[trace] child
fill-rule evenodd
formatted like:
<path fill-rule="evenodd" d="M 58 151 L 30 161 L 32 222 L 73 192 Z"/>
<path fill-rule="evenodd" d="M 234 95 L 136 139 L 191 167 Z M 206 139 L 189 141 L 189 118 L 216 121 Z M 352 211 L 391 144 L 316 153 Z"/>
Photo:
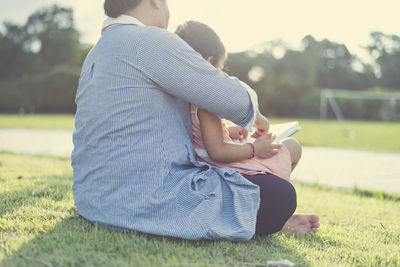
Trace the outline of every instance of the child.
<path fill-rule="evenodd" d="M 242 139 L 247 137 L 247 131 L 240 126 L 226 127 L 226 124 L 217 117 L 206 110 L 198 109 L 194 104 L 190 104 L 190 108 L 192 120 L 192 137 L 197 159 L 204 161 L 215 167 L 227 167 L 237 170 L 243 174 L 254 174 L 271 173 L 286 180 L 290 180 L 290 173 L 297 163 L 298 160 L 292 163 L 291 154 L 288 147 L 292 147 L 298 149 L 299 144 L 290 139 L 284 141 L 280 144 L 273 144 L 274 138 L 271 134 L 267 134 L 269 126 L 268 120 L 258 112 L 254 126 L 258 129 L 252 136 L 258 139 L 253 143 L 241 144 L 237 144 L 231 139 Z M 192 48 L 198 52 L 211 64 L 217 68 L 222 69 L 226 56 L 225 48 L 218 36 L 211 28 L 204 24 L 194 21 L 190 21 L 178 27 L 175 33 L 188 43 Z"/>

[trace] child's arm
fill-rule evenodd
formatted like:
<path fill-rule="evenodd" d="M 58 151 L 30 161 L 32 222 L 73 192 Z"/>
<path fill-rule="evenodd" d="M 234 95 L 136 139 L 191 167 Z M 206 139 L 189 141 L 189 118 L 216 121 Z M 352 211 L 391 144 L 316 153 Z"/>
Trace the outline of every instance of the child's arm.
<path fill-rule="evenodd" d="M 221 124 L 221 120 L 217 117 L 211 113 L 206 110 L 198 109 L 198 116 L 200 121 L 200 125 L 203 138 L 207 152 L 210 157 L 211 158 L 216 161 L 225 163 L 236 162 L 252 157 L 252 147 L 249 145 L 231 144 L 227 144 L 223 142 L 223 134 Z"/>
<path fill-rule="evenodd" d="M 237 162 L 251 157 L 253 153 L 251 145 L 247 144 L 232 144 L 224 143 L 221 123 L 220 119 L 206 110 L 198 109 L 198 114 L 202 134 L 207 152 L 210 157 L 211 158 L 216 161 L 226 163 Z M 280 145 L 272 145 L 273 139 L 274 138 L 265 136 L 265 138 L 260 138 L 253 143 L 255 148 L 255 155 L 266 158 L 275 155 L 280 147 Z"/>

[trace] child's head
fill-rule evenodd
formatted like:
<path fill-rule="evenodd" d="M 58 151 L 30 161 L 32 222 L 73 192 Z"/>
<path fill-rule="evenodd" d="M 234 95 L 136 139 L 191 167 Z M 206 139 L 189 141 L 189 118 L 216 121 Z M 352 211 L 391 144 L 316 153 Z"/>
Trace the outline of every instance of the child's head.
<path fill-rule="evenodd" d="M 218 36 L 213 29 L 206 25 L 202 23 L 195 21 L 189 21 L 179 26 L 176 30 L 175 33 L 191 46 L 194 50 L 201 54 L 205 60 L 209 61 L 211 64 L 217 68 L 223 68 L 223 64 L 226 58 L 226 50 L 223 44 Z"/>

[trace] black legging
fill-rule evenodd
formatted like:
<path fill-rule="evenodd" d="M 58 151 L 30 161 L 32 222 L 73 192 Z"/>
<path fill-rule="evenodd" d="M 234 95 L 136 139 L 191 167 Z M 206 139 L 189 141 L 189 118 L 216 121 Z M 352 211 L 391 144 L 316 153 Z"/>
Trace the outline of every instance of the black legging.
<path fill-rule="evenodd" d="M 260 186 L 260 205 L 257 216 L 256 229 L 256 235 L 268 235 L 280 231 L 285 223 L 292 215 L 296 209 L 297 205 L 296 192 L 292 184 L 286 180 L 271 174 L 267 174 L 249 175 L 243 174 L 243 176 L 253 183 Z"/>

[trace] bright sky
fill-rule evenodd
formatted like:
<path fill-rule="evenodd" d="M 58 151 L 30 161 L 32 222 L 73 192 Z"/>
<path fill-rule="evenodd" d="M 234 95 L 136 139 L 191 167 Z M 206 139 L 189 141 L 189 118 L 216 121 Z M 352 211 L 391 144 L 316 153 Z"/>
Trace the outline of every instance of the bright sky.
<path fill-rule="evenodd" d="M 225 44 L 229 52 L 234 52 L 244 50 L 257 44 L 276 39 L 281 39 L 294 48 L 298 48 L 302 38 L 308 34 L 312 35 L 318 40 L 325 38 L 341 43 L 345 43 L 352 53 L 358 54 L 363 57 L 361 45 L 367 45 L 370 41 L 369 33 L 374 30 L 392 34 L 400 35 L 400 0 L 337 0 L 333 1 L 321 0 L 245 0 L 168 0 L 171 16 L 169 29 L 173 31 L 179 24 L 192 19 L 206 23 L 216 30 Z M 29 15 L 42 6 L 57 3 L 74 8 L 76 25 L 82 34 L 82 41 L 94 44 L 99 37 L 102 23 L 105 18 L 103 10 L 103 0 L 0 0 L 0 21 L 7 20 L 19 23 L 24 23 Z"/>

